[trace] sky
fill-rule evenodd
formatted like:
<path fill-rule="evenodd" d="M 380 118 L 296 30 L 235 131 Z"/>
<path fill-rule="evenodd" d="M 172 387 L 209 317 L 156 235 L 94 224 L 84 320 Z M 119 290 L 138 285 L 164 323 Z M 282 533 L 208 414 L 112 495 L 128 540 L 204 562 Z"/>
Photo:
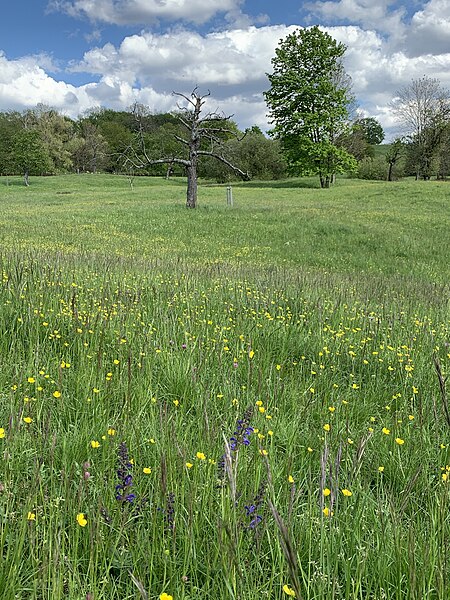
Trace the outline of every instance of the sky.
<path fill-rule="evenodd" d="M 171 92 L 190 93 L 196 86 L 201 94 L 211 92 L 207 108 L 231 115 L 241 128 L 257 125 L 268 130 L 267 108 L 261 93 L 270 87 L 266 73 L 272 72 L 271 59 L 280 40 L 298 28 L 316 25 L 347 46 L 345 67 L 353 82 L 353 89 L 361 116 L 376 117 L 385 128 L 388 139 L 396 134 L 396 124 L 389 106 L 397 91 L 424 75 L 438 79 L 444 88 L 450 88 L 450 0 L 233 0 L 3 0 L 0 27 L 0 111 L 31 108 L 42 102 L 75 119 L 94 107 L 107 107 L 124 111 L 137 102 L 147 105 L 153 113 L 174 110 L 178 99 Z"/>

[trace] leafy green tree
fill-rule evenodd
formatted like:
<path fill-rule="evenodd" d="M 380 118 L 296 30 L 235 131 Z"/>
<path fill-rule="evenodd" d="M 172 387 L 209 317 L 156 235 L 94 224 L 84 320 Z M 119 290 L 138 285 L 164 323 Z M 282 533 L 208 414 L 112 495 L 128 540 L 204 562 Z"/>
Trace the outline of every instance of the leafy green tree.
<path fill-rule="evenodd" d="M 42 104 L 38 104 L 34 109 L 27 110 L 23 115 L 23 121 L 26 128 L 35 130 L 39 132 L 41 141 L 45 147 L 48 156 L 51 162 L 48 172 L 53 174 L 66 172 L 72 169 L 72 151 L 74 146 L 75 130 L 75 123 L 67 117 L 59 114 L 57 110 Z"/>
<path fill-rule="evenodd" d="M 381 144 L 385 137 L 383 128 L 380 123 L 375 118 L 371 117 L 365 118 L 359 118 L 354 122 L 353 126 L 361 130 L 368 144 L 372 145 L 376 145 Z"/>
<path fill-rule="evenodd" d="M 21 131 L 23 127 L 22 120 L 22 115 L 18 112 L 9 111 L 7 112 L 0 113 L 0 174 L 11 174 L 14 172 L 11 157 L 11 150 L 16 134 Z"/>
<path fill-rule="evenodd" d="M 334 174 L 356 169 L 356 160 L 343 148 L 336 146 L 336 138 L 343 130 L 348 119 L 348 107 L 352 100 L 348 87 L 343 76 L 342 60 L 346 47 L 315 26 L 309 29 L 298 30 L 281 41 L 272 60 L 273 74 L 267 74 L 272 88 L 264 94 L 270 113 L 274 126 L 273 134 L 280 139 L 290 165 L 301 174 L 319 174 L 321 187 L 329 187 Z"/>
<path fill-rule="evenodd" d="M 396 138 L 391 144 L 385 156 L 385 160 L 388 165 L 387 181 L 392 181 L 394 177 L 399 175 L 395 171 L 397 165 L 400 160 L 404 155 L 405 151 L 405 146 L 404 141 L 400 138 Z"/>
<path fill-rule="evenodd" d="M 10 162 L 11 168 L 11 172 L 23 174 L 25 186 L 29 186 L 29 175 L 41 175 L 51 172 L 52 166 L 52 161 L 45 143 L 42 139 L 40 132 L 32 129 L 23 129 L 15 134 L 11 149 Z"/>

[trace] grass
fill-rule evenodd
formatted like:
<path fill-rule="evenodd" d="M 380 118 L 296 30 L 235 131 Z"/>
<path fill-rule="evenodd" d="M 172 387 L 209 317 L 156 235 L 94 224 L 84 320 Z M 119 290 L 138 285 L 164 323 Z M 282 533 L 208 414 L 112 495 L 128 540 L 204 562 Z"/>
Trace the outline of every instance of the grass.
<path fill-rule="evenodd" d="M 0 442 L 3 459 L 0 468 L 1 598 L 47 600 L 207 599 L 302 598 L 306 600 L 447 599 L 450 591 L 448 579 L 450 464 L 450 420 L 444 381 L 450 360 L 449 315 L 448 187 L 446 183 L 340 181 L 333 190 L 320 191 L 304 180 L 234 185 L 235 207 L 227 207 L 223 186 L 201 186 L 198 211 L 184 209 L 184 182 L 136 178 L 133 191 L 124 177 L 67 176 L 32 180 L 29 190 L 16 179 L 0 180 L 1 232 Z"/>

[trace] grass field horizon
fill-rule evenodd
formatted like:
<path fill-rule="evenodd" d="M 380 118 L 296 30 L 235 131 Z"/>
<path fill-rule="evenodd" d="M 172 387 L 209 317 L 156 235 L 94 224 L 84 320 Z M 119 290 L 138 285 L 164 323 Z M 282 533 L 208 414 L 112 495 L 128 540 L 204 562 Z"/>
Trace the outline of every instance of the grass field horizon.
<path fill-rule="evenodd" d="M 448 182 L 370 182 L 342 179 L 331 190 L 319 190 L 313 178 L 233 184 L 234 207 L 226 206 L 226 186 L 201 184 L 198 210 L 186 210 L 184 179 L 134 178 L 132 190 L 126 177 L 97 174 L 32 178 L 28 189 L 16 178 L 0 178 L 0 328 L 0 447 L 3 459 L 0 469 L 1 548 L 0 591 L 1 600 L 146 600 L 239 600 L 297 598 L 304 600 L 445 600 L 449 597 L 448 566 L 450 535 L 450 417 L 445 381 L 450 365 L 449 252 L 450 188 Z"/>

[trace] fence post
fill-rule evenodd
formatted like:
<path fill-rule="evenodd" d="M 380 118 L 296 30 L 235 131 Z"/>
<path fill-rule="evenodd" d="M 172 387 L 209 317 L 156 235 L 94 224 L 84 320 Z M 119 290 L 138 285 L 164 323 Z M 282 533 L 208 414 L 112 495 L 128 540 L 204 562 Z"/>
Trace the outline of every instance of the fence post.
<path fill-rule="evenodd" d="M 233 197 L 232 188 L 231 186 L 227 186 L 227 205 L 229 206 L 233 206 Z"/>

